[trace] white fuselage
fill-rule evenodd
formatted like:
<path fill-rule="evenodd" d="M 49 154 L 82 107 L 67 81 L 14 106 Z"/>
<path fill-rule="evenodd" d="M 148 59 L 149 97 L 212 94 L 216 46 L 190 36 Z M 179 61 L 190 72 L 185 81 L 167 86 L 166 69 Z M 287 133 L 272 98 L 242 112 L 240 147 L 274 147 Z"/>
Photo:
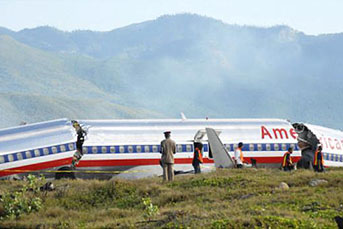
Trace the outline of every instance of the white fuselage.
<path fill-rule="evenodd" d="M 252 158 L 256 160 L 257 165 L 270 166 L 279 166 L 288 147 L 292 146 L 296 149 L 292 155 L 294 161 L 299 160 L 301 153 L 297 145 L 297 135 L 288 121 L 279 119 L 190 119 L 184 120 L 164 119 L 159 120 L 80 120 L 81 125 L 89 131 L 83 146 L 84 155 L 77 166 L 77 170 L 88 170 L 130 171 L 134 174 L 160 174 L 161 170 L 159 166 L 160 152 L 160 143 L 163 138 L 163 132 L 167 130 L 171 131 L 171 138 L 177 143 L 177 152 L 175 156 L 175 165 L 176 169 L 188 170 L 192 169 L 193 147 L 194 140 L 203 142 L 204 146 L 203 151 L 204 167 L 213 165 L 213 161 L 210 156 L 205 128 L 210 127 L 217 131 L 221 140 L 232 156 L 239 141 L 244 143 L 243 152 L 245 160 L 249 164 Z M 57 120 L 2 130 L 0 130 L 0 176 L 7 176 L 12 174 L 58 168 L 70 165 L 75 149 L 76 135 L 68 119 Z M 342 144 L 343 136 L 342 132 L 321 127 L 307 125 L 324 140 L 324 152 L 325 164 L 338 166 L 343 165 L 341 146 L 337 147 L 336 139 Z M 334 149 L 333 142 L 336 142 Z M 325 144 L 326 140 L 328 148 Z"/>

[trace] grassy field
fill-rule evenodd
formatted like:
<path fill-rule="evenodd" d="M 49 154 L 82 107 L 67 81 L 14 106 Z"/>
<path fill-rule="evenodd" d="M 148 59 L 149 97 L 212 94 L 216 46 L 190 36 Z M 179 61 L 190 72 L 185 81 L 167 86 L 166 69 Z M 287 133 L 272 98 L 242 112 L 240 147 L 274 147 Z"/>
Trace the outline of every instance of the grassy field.
<path fill-rule="evenodd" d="M 45 193 L 35 194 L 42 199 L 42 208 L 38 211 L 12 218 L 3 218 L 0 222 L 0 228 L 156 228 L 240 228 L 244 227 L 251 228 L 338 228 L 333 218 L 338 215 L 343 217 L 343 169 L 333 169 L 321 174 L 316 174 L 311 171 L 299 170 L 290 173 L 271 169 L 261 169 L 227 170 L 223 169 L 209 174 L 177 176 L 175 181 L 171 183 L 162 183 L 161 178 L 157 177 L 137 180 L 122 180 L 116 179 L 108 181 L 88 180 L 63 180 L 53 181 L 57 190 Z M 25 181 L 0 181 L 0 191 L 2 195 L 8 191 L 18 190 L 24 185 Z M 313 187 L 308 184 L 312 179 L 326 179 L 328 183 Z M 282 190 L 278 189 L 280 182 L 286 182 L 289 186 L 289 190 Z M 143 202 L 142 197 L 147 201 L 151 200 L 152 205 Z"/>

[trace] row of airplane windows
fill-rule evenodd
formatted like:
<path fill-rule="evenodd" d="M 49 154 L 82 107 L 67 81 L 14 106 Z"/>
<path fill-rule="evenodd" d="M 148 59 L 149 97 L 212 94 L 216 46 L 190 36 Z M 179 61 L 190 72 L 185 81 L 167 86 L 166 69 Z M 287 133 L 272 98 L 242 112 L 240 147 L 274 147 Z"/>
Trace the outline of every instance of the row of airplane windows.
<path fill-rule="evenodd" d="M 160 145 L 130 145 L 128 146 L 106 146 L 98 147 L 100 146 L 87 147 L 83 147 L 83 152 L 87 154 L 108 153 L 139 153 L 146 152 L 144 153 L 156 152 L 160 152 Z M 299 148 L 294 144 L 247 144 L 243 149 L 243 151 L 277 151 L 281 150 L 286 151 L 290 146 L 297 150 Z M 177 152 L 193 152 L 193 145 L 191 144 L 182 145 L 177 143 Z M 228 151 L 233 151 L 237 148 L 237 144 L 224 144 Z M 206 143 L 204 146 L 204 151 L 207 152 L 208 150 L 208 146 Z"/>
<path fill-rule="evenodd" d="M 16 161 L 33 158 L 43 156 L 71 151 L 75 150 L 75 143 L 68 143 L 70 144 L 65 144 L 56 146 L 41 148 L 32 150 L 28 150 L 23 152 L 14 153 L 6 155 L 0 156 L 0 164 L 3 163 Z"/>
<path fill-rule="evenodd" d="M 124 146 L 89 146 L 83 147 L 83 153 L 86 154 L 124 153 L 156 153 L 160 151 L 160 145 L 130 145 Z M 0 163 L 4 163 L 37 157 L 43 156 L 70 151 L 73 151 L 75 148 L 75 143 L 70 143 L 57 146 L 47 147 L 49 148 L 43 148 L 21 152 L 0 156 Z M 285 151 L 291 146 L 298 150 L 297 146 L 294 144 L 274 144 L 245 144 L 242 151 L 277 151 L 281 150 Z M 177 144 L 176 152 L 193 152 L 193 144 Z M 228 151 L 233 151 L 237 148 L 237 144 L 224 144 Z M 206 153 L 208 150 L 208 145 L 205 143 L 203 149 Z"/>
<path fill-rule="evenodd" d="M 343 162 L 343 155 L 334 154 L 324 153 L 323 152 L 323 156 L 324 160 L 338 162 Z"/>
<path fill-rule="evenodd" d="M 298 150 L 298 146 L 295 144 L 291 144 L 287 143 L 279 144 L 278 143 L 272 144 L 266 143 L 268 144 L 246 144 L 244 145 L 242 150 L 245 151 L 277 151 L 281 150 L 283 151 L 287 151 L 289 147 L 291 147 L 295 150 Z M 234 151 L 238 146 L 238 144 L 225 144 L 225 148 L 226 147 L 228 151 Z"/>

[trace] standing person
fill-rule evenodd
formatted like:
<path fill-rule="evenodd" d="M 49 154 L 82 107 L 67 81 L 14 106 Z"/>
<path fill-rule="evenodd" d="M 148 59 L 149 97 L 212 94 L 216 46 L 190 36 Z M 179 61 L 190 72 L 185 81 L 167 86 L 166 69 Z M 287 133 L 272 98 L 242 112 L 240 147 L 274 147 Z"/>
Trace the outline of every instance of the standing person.
<path fill-rule="evenodd" d="M 166 131 L 164 132 L 165 138 L 161 143 L 161 148 L 160 153 L 162 154 L 161 157 L 161 162 L 163 169 L 163 179 L 164 181 L 168 180 L 169 181 L 173 181 L 174 179 L 174 172 L 173 168 L 174 160 L 174 155 L 176 152 L 176 145 L 175 143 L 170 137 L 171 132 L 170 131 Z"/>
<path fill-rule="evenodd" d="M 72 163 L 72 167 L 76 167 L 75 166 L 79 161 L 83 155 L 83 151 L 82 147 L 85 139 L 85 137 L 87 134 L 88 133 L 84 130 L 82 128 L 78 122 L 74 120 L 72 122 L 73 126 L 75 129 L 77 136 L 76 147 L 76 151 L 73 157 Z"/>
<path fill-rule="evenodd" d="M 293 148 L 291 147 L 289 147 L 287 152 L 284 154 L 282 163 L 282 167 L 284 171 L 290 171 L 294 169 L 294 166 L 292 160 L 291 155 L 293 152 Z"/>
<path fill-rule="evenodd" d="M 192 164 L 194 168 L 194 172 L 195 174 L 200 173 L 201 173 L 201 171 L 200 164 L 203 163 L 203 159 L 201 151 L 202 151 L 202 143 L 195 143 L 194 146 L 195 147 L 194 152 Z"/>
<path fill-rule="evenodd" d="M 322 172 L 324 171 L 324 167 L 322 151 L 322 147 L 323 146 L 319 145 L 315 153 L 314 158 L 314 164 L 313 162 L 314 167 L 314 171 L 317 172 Z"/>
<path fill-rule="evenodd" d="M 244 160 L 242 149 L 243 147 L 243 143 L 241 142 L 239 142 L 238 146 L 235 151 L 234 155 L 235 165 L 236 163 L 236 168 L 243 168 L 243 164 Z"/>

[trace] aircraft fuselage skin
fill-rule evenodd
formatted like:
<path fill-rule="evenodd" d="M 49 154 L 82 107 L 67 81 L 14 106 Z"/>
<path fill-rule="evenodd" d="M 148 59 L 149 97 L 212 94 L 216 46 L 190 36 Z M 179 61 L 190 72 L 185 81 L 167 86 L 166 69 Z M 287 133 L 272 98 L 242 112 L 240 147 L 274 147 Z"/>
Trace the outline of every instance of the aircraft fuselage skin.
<path fill-rule="evenodd" d="M 190 119 L 184 120 L 170 119 L 158 120 L 79 120 L 80 124 L 89 132 L 83 146 L 83 156 L 76 167 L 76 171 L 89 171 L 85 173 L 75 173 L 81 177 L 112 177 L 117 170 L 120 176 L 133 177 L 139 177 L 151 175 L 160 175 L 162 171 L 159 164 L 160 156 L 160 143 L 163 139 L 163 132 L 167 130 L 171 131 L 171 138 L 177 143 L 177 152 L 175 156 L 175 170 L 192 171 L 193 145 L 194 141 L 204 143 L 203 154 L 204 162 L 203 167 L 210 169 L 214 168 L 205 128 L 212 128 L 217 131 L 222 142 L 232 157 L 239 141 L 244 143 L 243 151 L 245 162 L 250 163 L 252 159 L 256 160 L 257 166 L 280 167 L 283 155 L 291 145 L 295 149 L 292 155 L 293 161 L 297 162 L 301 157 L 302 153 L 298 145 L 298 135 L 292 124 L 285 120 L 279 119 Z M 41 173 L 48 170 L 55 170 L 70 166 L 75 149 L 76 135 L 69 119 L 61 119 L 46 122 L 33 124 L 0 130 L 0 176 L 5 177 L 15 174 L 25 174 L 37 171 Z M 323 144 L 325 166 L 342 166 L 343 132 L 318 126 L 305 124 Z M 90 171 L 110 171 L 104 174 Z"/>

